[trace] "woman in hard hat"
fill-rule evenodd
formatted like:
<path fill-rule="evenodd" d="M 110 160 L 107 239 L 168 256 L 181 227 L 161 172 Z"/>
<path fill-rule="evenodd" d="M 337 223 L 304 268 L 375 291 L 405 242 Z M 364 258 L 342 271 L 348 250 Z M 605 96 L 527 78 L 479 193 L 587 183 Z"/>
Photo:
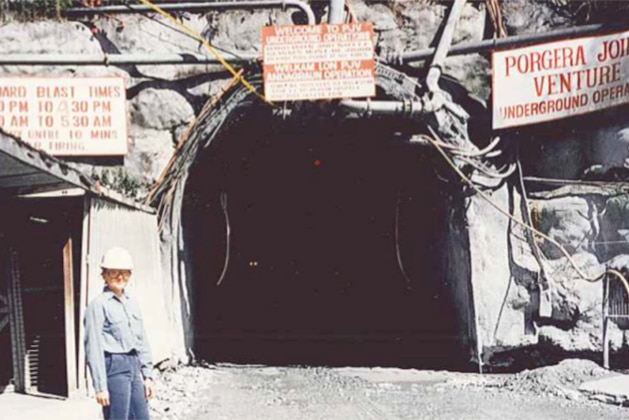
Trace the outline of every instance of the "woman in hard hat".
<path fill-rule="evenodd" d="M 85 345 L 87 362 L 92 376 L 97 401 L 103 408 L 105 420 L 149 419 L 147 400 L 153 396 L 151 351 L 146 336 L 138 302 L 125 290 L 133 270 L 133 260 L 128 251 L 123 248 L 116 247 L 108 250 L 103 256 L 101 264 L 102 276 L 105 282 L 103 293 L 89 303 L 85 316 Z"/>

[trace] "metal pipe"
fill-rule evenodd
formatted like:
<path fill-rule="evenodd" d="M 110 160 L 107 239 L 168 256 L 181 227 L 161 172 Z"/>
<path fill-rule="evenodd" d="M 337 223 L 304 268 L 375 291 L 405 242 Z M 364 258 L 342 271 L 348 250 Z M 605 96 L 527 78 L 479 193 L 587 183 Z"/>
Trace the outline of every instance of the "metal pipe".
<path fill-rule="evenodd" d="M 328 21 L 331 24 L 338 24 L 343 23 L 344 17 L 344 12 L 345 0 L 329 0 Z"/>
<path fill-rule="evenodd" d="M 198 54 L 186 54 L 91 54 L 87 55 L 67 54 L 14 54 L 0 55 L 0 65 L 47 65 L 70 66 L 106 65 L 165 65 L 180 64 L 197 65 L 220 64 L 217 58 Z M 246 63 L 258 60 L 258 54 L 243 54 L 238 56 L 227 53 L 222 53 L 223 57 L 229 62 L 234 63 Z"/>
<path fill-rule="evenodd" d="M 364 101 L 354 100 L 343 100 L 339 102 L 340 106 L 350 111 L 361 113 L 361 115 L 370 116 L 371 114 L 386 115 L 399 115 L 411 118 L 418 115 L 422 114 L 423 108 L 423 103 L 419 101 L 374 101 L 368 100 Z"/>
<path fill-rule="evenodd" d="M 216 59 L 197 54 L 182 53 L 184 54 L 162 54 L 158 57 L 147 54 L 121 54 L 99 55 L 63 54 L 0 54 L 0 65 L 100 65 L 117 64 L 136 65 L 147 64 L 159 65 L 182 64 L 194 65 L 205 64 L 219 64 Z M 530 34 L 506 38 L 485 40 L 473 43 L 465 43 L 453 46 L 449 52 L 449 56 L 486 52 L 504 48 L 522 46 L 541 41 L 548 41 L 598 33 L 626 29 L 629 25 L 610 25 L 596 24 L 558 30 L 541 34 Z M 403 53 L 401 58 L 405 62 L 422 61 L 433 56 L 436 48 L 428 48 L 421 50 Z M 225 53 L 226 61 L 231 62 L 250 62 L 258 59 L 257 54 L 246 54 L 232 55 Z"/>
<path fill-rule="evenodd" d="M 625 29 L 629 26 L 626 23 L 621 25 L 597 24 L 580 26 L 542 33 L 528 34 L 504 38 L 497 38 L 484 40 L 477 42 L 467 42 L 452 46 L 449 52 L 449 56 L 488 52 L 495 50 L 523 46 L 540 41 L 549 41 L 593 34 L 597 34 L 603 31 L 608 32 Z M 412 51 L 402 53 L 400 58 L 404 63 L 408 62 L 423 61 L 431 57 L 435 54 L 435 48 L 431 47 L 422 50 Z"/>
<path fill-rule="evenodd" d="M 155 4 L 161 9 L 165 11 L 186 11 L 190 12 L 217 9 L 254 9 L 285 8 L 289 7 L 301 9 L 307 16 L 309 25 L 316 25 L 316 19 L 312 9 L 306 2 L 299 0 L 244 0 L 242 1 L 191 2 L 181 3 L 161 3 Z M 150 12 L 154 10 L 148 6 L 144 5 L 129 4 L 125 5 L 68 8 L 62 13 L 66 16 L 91 14 L 124 14 Z"/>
<path fill-rule="evenodd" d="M 447 56 L 450 49 L 455 28 L 465 4 L 467 0 L 455 0 L 450 11 L 447 22 L 442 33 L 427 75 L 426 81 L 426 85 L 429 91 L 434 92 L 439 91 L 438 81 L 441 75 L 446 56 Z"/>

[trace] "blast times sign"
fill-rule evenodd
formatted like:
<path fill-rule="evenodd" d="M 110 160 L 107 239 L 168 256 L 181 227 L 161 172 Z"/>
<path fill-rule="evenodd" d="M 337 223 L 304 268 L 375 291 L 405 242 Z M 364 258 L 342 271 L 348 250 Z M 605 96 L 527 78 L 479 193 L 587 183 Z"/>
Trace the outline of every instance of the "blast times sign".
<path fill-rule="evenodd" d="M 63 77 L 0 77 L 0 125 L 4 130 L 21 138 L 37 148 L 54 155 L 124 155 L 127 151 L 127 119 L 125 81 L 120 77 L 79 77 L 75 78 Z"/>
<path fill-rule="evenodd" d="M 308 100 L 375 96 L 374 32 L 372 23 L 349 23 L 351 24 L 278 26 L 264 27 L 262 33 L 264 88 L 265 97 L 271 101 L 294 100 Z"/>
<path fill-rule="evenodd" d="M 497 129 L 553 120 L 603 109 L 629 102 L 629 31 L 610 35 L 592 37 L 549 43 L 507 51 L 494 52 L 492 56 L 493 68 L 493 127 Z"/>

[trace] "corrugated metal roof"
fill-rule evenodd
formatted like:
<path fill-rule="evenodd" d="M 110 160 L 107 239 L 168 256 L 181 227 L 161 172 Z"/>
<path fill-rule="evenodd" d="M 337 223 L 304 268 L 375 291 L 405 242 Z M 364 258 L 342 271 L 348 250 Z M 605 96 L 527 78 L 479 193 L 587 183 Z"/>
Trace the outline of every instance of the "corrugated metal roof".
<path fill-rule="evenodd" d="M 37 149 L 13 135 L 5 132 L 0 127 L 0 193 L 6 193 L 10 195 L 22 195 L 48 192 L 79 188 L 98 197 L 139 210 L 150 213 L 155 213 L 154 209 L 126 197 L 121 194 L 98 185 L 88 176 L 76 168 L 42 151 Z"/>
<path fill-rule="evenodd" d="M 78 187 L 88 191 L 96 192 L 96 186 L 85 174 L 61 161 L 43 152 L 36 149 L 14 136 L 0 129 L 0 190 L 4 190 L 14 194 L 21 194 L 50 191 Z"/>

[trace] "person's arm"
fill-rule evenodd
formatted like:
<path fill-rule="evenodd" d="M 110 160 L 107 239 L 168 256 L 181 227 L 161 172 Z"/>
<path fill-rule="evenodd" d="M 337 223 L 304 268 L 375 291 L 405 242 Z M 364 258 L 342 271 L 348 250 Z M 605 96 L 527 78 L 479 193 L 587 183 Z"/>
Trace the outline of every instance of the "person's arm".
<path fill-rule="evenodd" d="M 154 396 L 153 383 L 153 366 L 151 349 L 149 344 L 144 325 L 143 319 L 141 319 L 141 342 L 140 349 L 138 353 L 138 357 L 141 365 L 141 372 L 144 379 L 145 391 L 146 398 L 149 399 Z"/>
<path fill-rule="evenodd" d="M 87 308 L 84 321 L 85 325 L 85 348 L 87 363 L 90 369 L 94 388 L 97 393 L 107 392 L 107 380 L 102 333 L 104 326 L 105 319 L 102 306 L 93 301 Z"/>

